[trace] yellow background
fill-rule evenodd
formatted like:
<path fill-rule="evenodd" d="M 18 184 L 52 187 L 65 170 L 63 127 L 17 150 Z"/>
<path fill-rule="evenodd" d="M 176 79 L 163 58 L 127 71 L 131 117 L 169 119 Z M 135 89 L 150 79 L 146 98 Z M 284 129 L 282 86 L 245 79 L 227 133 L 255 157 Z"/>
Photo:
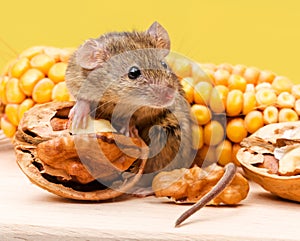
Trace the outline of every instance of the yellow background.
<path fill-rule="evenodd" d="M 226 62 L 234 64 L 241 63 L 250 66 L 256 66 L 262 69 L 269 69 L 281 75 L 285 75 L 300 83 L 299 61 L 300 51 L 300 1 L 296 0 L 200 0 L 164 0 L 150 0 L 146 1 L 138 0 L 119 0 L 115 1 L 109 0 L 86 0 L 82 1 L 56 0 L 47 1 L 35 0 L 1 0 L 0 26 L 0 67 L 4 66 L 6 62 L 28 47 L 36 45 L 51 45 L 61 47 L 75 47 L 81 44 L 87 38 L 96 37 L 105 32 L 131 30 L 131 29 L 144 30 L 155 20 L 160 22 L 168 31 L 171 38 L 172 50 L 183 54 L 197 61 L 219 63 Z"/>

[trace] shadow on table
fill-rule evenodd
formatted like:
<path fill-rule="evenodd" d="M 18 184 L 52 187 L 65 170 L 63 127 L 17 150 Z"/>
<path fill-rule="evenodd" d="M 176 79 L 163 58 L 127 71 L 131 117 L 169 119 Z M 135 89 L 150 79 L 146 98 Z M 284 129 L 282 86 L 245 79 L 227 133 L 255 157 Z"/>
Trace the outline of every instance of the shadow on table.
<path fill-rule="evenodd" d="M 291 204 L 295 204 L 295 206 L 299 207 L 299 202 L 282 198 L 278 196 L 277 196 L 274 194 L 264 191 L 262 192 L 260 192 L 253 194 L 253 198 L 260 199 L 268 199 L 269 201 L 273 201 L 276 205 L 276 203 L 281 204 L 283 203 L 281 202 L 287 202 Z"/>
<path fill-rule="evenodd" d="M 40 195 L 37 201 L 42 202 L 64 203 L 67 204 L 91 204 L 96 203 L 94 204 L 104 203 L 121 202 L 136 198 L 129 195 L 125 194 L 121 196 L 112 199 L 106 200 L 95 201 L 83 200 L 75 200 L 62 197 L 55 195 L 51 193 L 47 194 L 47 193 L 44 195 Z M 37 200 L 37 197 L 36 198 Z"/>

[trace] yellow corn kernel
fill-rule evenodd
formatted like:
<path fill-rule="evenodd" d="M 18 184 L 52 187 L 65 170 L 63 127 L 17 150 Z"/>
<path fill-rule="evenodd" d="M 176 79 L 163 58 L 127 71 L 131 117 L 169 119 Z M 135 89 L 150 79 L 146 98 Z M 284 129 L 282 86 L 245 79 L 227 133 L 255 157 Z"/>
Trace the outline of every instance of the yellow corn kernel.
<path fill-rule="evenodd" d="M 197 164 L 200 166 L 203 164 L 205 166 L 212 164 L 212 163 L 216 163 L 216 150 L 214 146 L 205 145 L 204 144 L 202 148 L 198 150 L 197 156 L 196 158 L 201 160 L 197 160 L 196 163 Z"/>
<path fill-rule="evenodd" d="M 20 57 L 25 57 L 29 59 L 29 60 L 34 56 L 38 54 L 43 53 L 45 47 L 43 46 L 35 46 L 30 48 L 29 48 L 23 51 L 20 55 Z"/>
<path fill-rule="evenodd" d="M 299 116 L 300 114 L 300 99 L 299 99 L 295 101 L 295 104 L 294 109 Z"/>
<path fill-rule="evenodd" d="M 5 104 L 9 103 L 7 102 L 6 93 L 6 83 L 8 82 L 9 78 L 8 76 L 0 76 L 0 102 L 4 104 Z"/>
<path fill-rule="evenodd" d="M 229 90 L 237 89 L 242 91 L 243 93 L 246 89 L 246 87 L 247 83 L 245 79 L 241 76 L 234 74 L 233 74 L 229 77 L 228 82 L 228 86 Z"/>
<path fill-rule="evenodd" d="M 221 64 L 216 68 L 221 69 L 222 69 L 227 71 L 231 74 L 233 70 L 233 66 L 231 64 L 227 63 L 223 63 Z"/>
<path fill-rule="evenodd" d="M 300 84 L 295 84 L 297 85 L 293 85 L 291 89 L 291 93 L 295 96 L 296 99 L 300 99 Z"/>
<path fill-rule="evenodd" d="M 213 88 L 212 84 L 207 82 L 199 82 L 194 88 L 194 102 L 197 104 L 208 105 L 211 93 L 211 92 Z"/>
<path fill-rule="evenodd" d="M 226 102 L 227 96 L 229 91 L 227 87 L 223 85 L 217 85 L 212 89 L 210 98 L 209 103 L 209 105 L 212 111 L 216 113 L 221 113 L 225 111 Z"/>
<path fill-rule="evenodd" d="M 70 95 L 65 82 L 58 82 L 54 87 L 52 91 L 52 94 L 51 99 L 55 101 L 66 101 L 70 100 Z"/>
<path fill-rule="evenodd" d="M 11 71 L 11 76 L 17 78 L 18 78 L 27 71 L 30 67 L 30 63 L 28 59 L 28 58 L 23 57 L 16 61 L 16 63 L 12 66 Z"/>
<path fill-rule="evenodd" d="M 34 104 L 35 104 L 33 100 L 28 98 L 29 99 L 25 99 L 19 106 L 18 113 L 18 118 L 20 121 L 23 117 L 24 113 L 34 106 Z"/>
<path fill-rule="evenodd" d="M 264 70 L 262 70 L 262 72 L 261 70 L 257 81 L 258 85 L 260 83 L 272 83 L 273 79 L 274 81 L 275 75 L 272 71 Z"/>
<path fill-rule="evenodd" d="M 278 109 L 274 106 L 268 106 L 264 109 L 263 114 L 264 125 L 265 124 L 277 123 L 278 121 Z"/>
<path fill-rule="evenodd" d="M 242 141 L 246 136 L 247 138 L 247 130 L 245 127 L 244 120 L 241 118 L 234 118 L 227 123 L 226 130 L 227 138 L 233 142 L 238 143 Z"/>
<path fill-rule="evenodd" d="M 282 108 L 279 112 L 278 118 L 279 122 L 289 122 L 298 121 L 299 118 L 297 114 L 293 109 L 287 108 Z"/>
<path fill-rule="evenodd" d="M 259 111 L 255 110 L 250 112 L 245 116 L 244 120 L 245 126 L 245 127 L 250 134 L 251 132 L 251 134 L 258 130 L 259 128 L 263 127 L 264 123 L 263 118 L 263 114 Z"/>
<path fill-rule="evenodd" d="M 222 69 L 218 69 L 214 74 L 214 83 L 217 85 L 223 85 L 227 86 L 228 84 L 228 80 L 230 76 L 230 73 L 226 70 Z"/>
<path fill-rule="evenodd" d="M 208 70 L 204 71 L 204 70 L 200 68 L 198 64 L 193 64 L 192 67 L 192 78 L 194 79 L 194 83 L 196 84 L 200 82 L 204 82 L 213 83 L 213 78 L 212 80 L 213 74 L 214 72 L 212 70 Z"/>
<path fill-rule="evenodd" d="M 9 121 L 6 116 L 3 116 L 1 119 L 1 128 L 3 132 L 8 138 L 12 138 L 14 135 L 16 131 L 17 128 L 18 127 L 14 125 L 10 122 Z"/>
<path fill-rule="evenodd" d="M 77 49 L 73 48 L 63 48 L 65 49 L 61 49 L 60 55 L 59 57 L 59 61 L 64 62 L 66 62 L 66 64 L 69 60 L 71 56 L 74 52 Z"/>
<path fill-rule="evenodd" d="M 44 75 L 40 70 L 32 68 L 28 70 L 21 76 L 19 85 L 20 85 L 21 90 L 28 96 L 31 96 L 32 94 L 33 89 L 37 82 L 43 78 L 44 78 Z"/>
<path fill-rule="evenodd" d="M 50 57 L 54 59 L 55 62 L 58 62 L 60 60 L 61 50 L 62 49 L 50 46 L 48 46 L 44 48 L 44 53 Z"/>
<path fill-rule="evenodd" d="M 207 68 L 201 68 L 201 69 L 203 72 L 205 76 L 201 76 L 200 80 L 199 77 L 195 76 L 195 78 L 193 74 L 193 78 L 196 80 L 196 84 L 197 83 L 201 81 L 203 81 L 211 83 L 214 85 L 215 82 L 214 77 L 215 71 L 211 69 Z"/>
<path fill-rule="evenodd" d="M 243 92 L 239 90 L 230 90 L 227 96 L 226 105 L 226 112 L 228 116 L 236 116 L 240 114 L 243 108 Z"/>
<path fill-rule="evenodd" d="M 17 126 L 19 122 L 18 116 L 18 112 L 19 106 L 18 104 L 7 104 L 5 107 L 5 113 L 9 122 L 10 122 L 14 125 Z"/>
<path fill-rule="evenodd" d="M 232 74 L 234 74 L 238 75 L 243 76 L 245 71 L 247 67 L 245 65 L 239 64 L 234 66 L 233 65 Z"/>
<path fill-rule="evenodd" d="M 248 84 L 247 83 L 245 92 L 251 92 L 255 93 L 255 88 L 254 84 Z"/>
<path fill-rule="evenodd" d="M 180 81 L 183 87 L 187 85 L 194 87 L 195 85 L 195 79 L 191 77 L 185 77 L 180 80 Z"/>
<path fill-rule="evenodd" d="M 182 86 L 184 93 L 185 91 L 185 97 L 186 99 L 190 104 L 194 102 L 194 90 L 193 86 L 189 85 L 183 85 L 183 88 Z M 60 82 L 63 83 L 65 82 Z"/>
<path fill-rule="evenodd" d="M 67 63 L 62 62 L 58 62 L 53 65 L 52 66 L 49 70 L 48 73 L 48 77 L 55 83 L 61 82 L 64 81 L 65 77 L 65 73 L 67 68 Z"/>
<path fill-rule="evenodd" d="M 10 78 L 7 82 L 5 86 L 6 98 L 7 102 L 9 103 L 13 103 L 18 104 L 22 102 L 26 97 L 25 95 L 22 91 L 19 86 L 19 80 L 15 78 Z"/>
<path fill-rule="evenodd" d="M 247 82 L 248 83 L 255 84 L 253 85 L 257 84 L 258 76 L 259 78 L 260 70 L 258 68 L 254 67 L 250 67 L 246 68 L 246 69 L 243 75 L 243 76 Z"/>
<path fill-rule="evenodd" d="M 270 83 L 266 82 L 264 82 L 257 84 L 255 87 L 255 91 L 259 91 L 261 89 L 272 89 L 272 85 Z"/>
<path fill-rule="evenodd" d="M 237 152 L 241 149 L 241 147 L 239 143 L 234 143 L 232 146 L 232 152 L 231 159 L 234 164 L 238 166 L 241 166 L 240 162 L 238 160 L 236 154 L 237 156 Z"/>
<path fill-rule="evenodd" d="M 176 75 L 182 78 L 191 76 L 192 74 L 192 69 L 191 62 L 186 59 L 182 58 L 174 58 L 173 61 L 172 68 Z"/>
<path fill-rule="evenodd" d="M 192 136 L 193 144 L 193 148 L 197 150 L 198 149 L 202 148 L 204 144 L 204 134 L 203 127 L 198 125 L 193 125 L 192 128 Z"/>
<path fill-rule="evenodd" d="M 224 141 L 217 145 L 216 149 L 216 153 L 218 161 L 218 164 L 224 166 L 230 162 L 231 162 L 232 158 L 231 156 L 232 154 L 232 144 L 229 140 L 225 139 Z"/>
<path fill-rule="evenodd" d="M 7 76 L 11 77 L 11 72 L 10 74 L 12 66 L 16 63 L 16 61 L 18 60 L 14 59 L 9 61 L 4 65 L 4 67 L 0 69 L 0 76 Z"/>
<path fill-rule="evenodd" d="M 55 63 L 54 59 L 49 56 L 45 54 L 36 54 L 30 61 L 30 65 L 34 68 L 38 69 L 46 75 L 48 72 L 51 66 Z"/>
<path fill-rule="evenodd" d="M 206 145 L 210 145 L 214 146 L 218 144 L 223 140 L 224 136 L 224 129 L 222 125 L 218 121 L 212 120 L 204 126 L 204 142 Z"/>
<path fill-rule="evenodd" d="M 277 100 L 277 105 L 281 108 L 293 108 L 295 103 L 295 97 L 291 94 L 288 92 L 282 92 L 278 95 Z"/>
<path fill-rule="evenodd" d="M 55 83 L 54 85 L 53 81 L 48 78 L 43 78 L 45 79 L 42 79 L 35 85 L 33 90 L 32 95 L 33 100 L 37 103 L 45 103 L 51 101 L 52 92 L 52 88 L 53 90 Z"/>
<path fill-rule="evenodd" d="M 212 63 L 201 63 L 199 64 L 200 68 L 206 70 L 204 69 L 209 69 L 215 71 L 217 70 L 217 68 L 216 64 Z"/>
<path fill-rule="evenodd" d="M 191 113 L 192 115 L 196 120 L 198 124 L 199 125 L 203 125 L 207 124 L 210 120 L 212 115 L 211 114 L 211 110 L 210 112 L 209 108 L 204 105 L 194 104 L 191 108 Z"/>
<path fill-rule="evenodd" d="M 256 99 L 255 93 L 253 92 L 248 91 L 248 92 L 243 93 L 243 108 L 242 112 L 244 116 L 245 115 L 249 113 L 250 111 L 255 110 L 257 104 Z"/>
<path fill-rule="evenodd" d="M 261 89 L 257 91 L 256 95 L 256 99 L 258 108 L 263 109 L 267 106 L 274 105 L 276 103 L 277 99 L 277 98 L 276 94 L 273 89 Z"/>
<path fill-rule="evenodd" d="M 226 101 L 229 91 L 228 87 L 227 87 L 223 85 L 217 85 L 219 86 L 215 86 L 215 88 L 218 92 L 220 96 L 220 97 L 224 103 L 225 106 L 226 102 Z"/>
<path fill-rule="evenodd" d="M 180 80 L 180 81 L 183 89 L 186 95 L 186 98 L 191 104 L 194 100 L 194 90 L 195 82 L 193 78 L 189 77 L 185 77 Z"/>
<path fill-rule="evenodd" d="M 275 91 L 278 94 L 282 92 L 291 92 L 291 89 L 293 85 L 293 82 L 286 77 L 282 76 L 276 76 L 273 81 L 272 83 L 272 87 Z"/>
<path fill-rule="evenodd" d="M 217 85 L 215 84 L 216 80 L 215 82 L 215 76 L 214 78 L 215 74 L 215 71 L 211 70 L 205 70 L 205 72 L 210 79 L 210 81 L 213 85 L 213 86 Z"/>

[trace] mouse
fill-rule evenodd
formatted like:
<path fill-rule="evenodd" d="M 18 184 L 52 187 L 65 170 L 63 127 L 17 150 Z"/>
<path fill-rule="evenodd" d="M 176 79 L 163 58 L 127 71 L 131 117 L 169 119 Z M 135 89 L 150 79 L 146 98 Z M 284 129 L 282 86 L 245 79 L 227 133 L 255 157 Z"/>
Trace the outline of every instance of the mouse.
<path fill-rule="evenodd" d="M 143 176 L 147 175 L 148 182 L 151 187 L 151 181 L 158 172 L 172 170 L 178 168 L 190 168 L 198 151 L 193 148 L 192 137 L 192 126 L 194 121 L 179 78 L 167 64 L 166 57 L 170 51 L 170 40 L 168 32 L 161 24 L 155 22 L 145 31 L 117 32 L 111 32 L 104 34 L 99 37 L 86 40 L 74 53 L 69 60 L 65 78 L 67 88 L 77 101 L 70 112 L 69 118 L 73 127 L 86 127 L 88 115 L 109 120 L 117 131 L 130 136 L 138 135 L 149 146 L 149 152 Z M 216 188 L 217 192 L 221 192 L 220 188 Z M 201 207 L 205 205 L 202 200 Z M 219 186 L 223 188 L 222 182 Z"/>
<path fill-rule="evenodd" d="M 85 127 L 88 114 L 93 112 L 96 117 L 110 120 L 117 132 L 132 133 L 134 128 L 140 136 L 149 147 L 149 157 L 145 169 L 145 173 L 153 173 L 163 170 L 171 170 L 175 168 L 188 167 L 193 161 L 196 152 L 192 147 L 192 139 L 191 132 L 192 120 L 190 112 L 190 106 L 186 99 L 179 79 L 167 64 L 165 59 L 170 50 L 170 41 L 168 33 L 158 22 L 154 22 L 146 31 L 114 32 L 103 34 L 99 38 L 86 40 L 75 52 L 70 58 L 66 72 L 65 80 L 68 89 L 75 98 L 76 102 L 69 115 L 74 127 Z"/>

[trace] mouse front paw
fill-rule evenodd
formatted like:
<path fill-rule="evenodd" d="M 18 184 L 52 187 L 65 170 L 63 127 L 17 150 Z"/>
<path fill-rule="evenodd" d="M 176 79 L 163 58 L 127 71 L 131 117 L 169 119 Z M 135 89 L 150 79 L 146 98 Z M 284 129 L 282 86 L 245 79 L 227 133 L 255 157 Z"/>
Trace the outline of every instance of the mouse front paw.
<path fill-rule="evenodd" d="M 78 100 L 71 110 L 70 109 L 69 118 L 69 127 L 70 125 L 72 129 L 84 128 L 83 129 L 87 128 L 88 118 L 88 116 L 90 112 L 90 105 L 88 101 L 82 100 Z"/>

